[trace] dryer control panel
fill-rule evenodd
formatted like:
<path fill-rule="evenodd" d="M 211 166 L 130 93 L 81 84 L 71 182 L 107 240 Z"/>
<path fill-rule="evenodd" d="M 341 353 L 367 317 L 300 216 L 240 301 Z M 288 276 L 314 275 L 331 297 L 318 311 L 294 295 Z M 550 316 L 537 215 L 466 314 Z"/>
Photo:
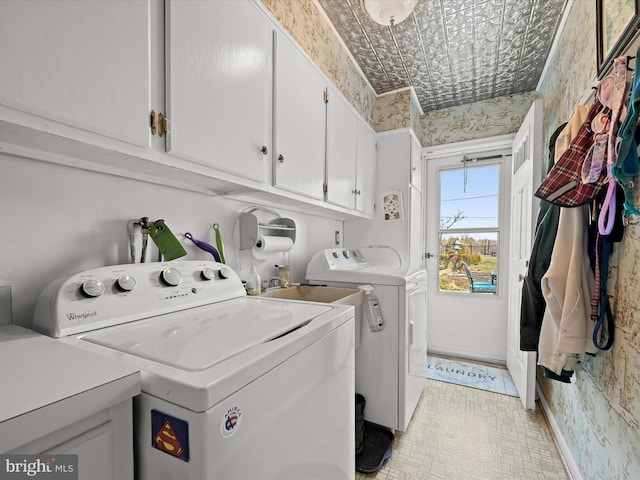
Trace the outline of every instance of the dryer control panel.
<path fill-rule="evenodd" d="M 351 268 L 361 266 L 367 263 L 366 259 L 359 249 L 351 249 L 338 248 L 334 249 L 326 249 L 319 252 L 314 256 L 309 264 L 314 271 L 322 271 L 345 268 Z"/>
<path fill-rule="evenodd" d="M 65 336 L 84 332 L 230 299 L 246 295 L 242 282 L 234 271 L 223 264 L 211 261 L 173 261 L 167 262 L 128 264 L 102 267 L 78 273 L 70 277 L 58 279 L 46 287 L 37 301 L 33 324 L 33 330 L 54 337 Z"/>

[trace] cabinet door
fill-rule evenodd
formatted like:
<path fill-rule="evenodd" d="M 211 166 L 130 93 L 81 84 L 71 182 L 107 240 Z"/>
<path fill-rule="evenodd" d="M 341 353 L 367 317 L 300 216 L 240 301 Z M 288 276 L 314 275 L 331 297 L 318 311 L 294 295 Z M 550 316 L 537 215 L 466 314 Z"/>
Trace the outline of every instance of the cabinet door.
<path fill-rule="evenodd" d="M 419 191 L 423 190 L 422 189 L 422 168 L 421 151 L 421 147 L 418 141 L 411 134 L 410 139 L 411 160 L 410 163 L 411 172 L 410 170 L 410 179 L 411 185 Z"/>
<path fill-rule="evenodd" d="M 324 102 L 325 81 L 298 49 L 280 34 L 274 36 L 275 43 L 274 94 L 274 158 L 273 163 L 274 185 L 278 188 L 320 200 L 324 200 L 323 185 L 324 181 L 325 157 L 326 106 Z"/>
<path fill-rule="evenodd" d="M 0 61 L 2 71 L 0 78 L 0 119 L 24 126 L 85 142 L 109 144 L 113 140 L 140 147 L 149 146 L 150 78 L 150 1 L 120 2 L 97 0 L 83 2 L 58 0 L 38 1 L 4 0 L 0 2 Z"/>
<path fill-rule="evenodd" d="M 356 186 L 357 126 L 357 117 L 342 96 L 330 89 L 327 107 L 326 161 L 327 175 L 327 202 L 351 209 L 355 207 L 354 198 L 358 197 Z"/>
<path fill-rule="evenodd" d="M 408 335 L 405 346 L 408 353 L 408 361 L 405 386 L 405 405 L 404 418 L 400 418 L 400 429 L 405 430 L 408 424 L 426 385 L 426 372 L 425 368 L 427 351 L 427 324 L 426 303 L 427 291 L 425 283 L 407 285 Z"/>
<path fill-rule="evenodd" d="M 270 118 L 272 51 L 271 24 L 255 3 L 246 0 L 205 2 L 197 0 L 168 1 L 167 8 L 167 60 L 167 114 L 170 124 L 166 149 L 173 155 L 224 171 L 263 184 L 268 171 L 270 143 Z"/>
<path fill-rule="evenodd" d="M 357 135 L 358 144 L 357 149 L 356 180 L 356 189 L 357 193 L 356 198 L 355 209 L 362 212 L 372 215 L 374 214 L 376 175 L 376 135 L 364 122 L 358 122 Z"/>
<path fill-rule="evenodd" d="M 409 187 L 409 230 L 408 234 L 409 238 L 409 257 L 410 271 L 414 271 L 423 268 L 424 234 L 423 235 L 424 221 L 424 217 L 422 205 L 422 195 L 420 191 L 413 187 Z"/>

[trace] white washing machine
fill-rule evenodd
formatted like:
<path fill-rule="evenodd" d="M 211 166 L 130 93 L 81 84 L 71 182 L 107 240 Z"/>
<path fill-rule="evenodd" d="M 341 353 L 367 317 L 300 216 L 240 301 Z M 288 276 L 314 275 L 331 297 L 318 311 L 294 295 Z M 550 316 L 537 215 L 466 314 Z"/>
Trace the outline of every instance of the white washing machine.
<path fill-rule="evenodd" d="M 34 329 L 78 347 L 117 358 L 141 369 L 142 394 L 134 399 L 136 478 L 153 480 L 284 479 L 353 479 L 355 475 L 354 452 L 354 307 L 246 296 L 238 275 L 223 264 L 203 261 L 177 261 L 169 263 L 135 264 L 96 268 L 50 284 L 37 301 Z"/>
<path fill-rule="evenodd" d="M 421 270 L 408 274 L 404 274 L 402 259 L 394 249 L 385 246 L 356 249 L 327 249 L 314 254 L 307 268 L 306 277 L 310 283 L 339 287 L 354 288 L 367 284 L 375 287 L 373 296 L 377 297 L 384 324 L 383 330 L 372 331 L 364 311 L 356 314 L 356 345 L 356 392 L 362 394 L 366 400 L 364 414 L 365 420 L 396 430 L 406 430 L 426 384 L 426 333 L 427 329 L 426 312 L 426 270 Z"/>

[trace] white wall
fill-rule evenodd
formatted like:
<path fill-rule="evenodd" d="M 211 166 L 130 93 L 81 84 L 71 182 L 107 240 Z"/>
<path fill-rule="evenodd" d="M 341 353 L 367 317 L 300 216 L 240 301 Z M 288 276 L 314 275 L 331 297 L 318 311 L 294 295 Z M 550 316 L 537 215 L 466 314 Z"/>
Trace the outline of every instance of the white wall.
<path fill-rule="evenodd" d="M 260 261 L 254 260 L 248 251 L 238 251 L 237 219 L 240 211 L 253 205 L 221 197 L 216 197 L 143 182 L 0 154 L 0 286 L 11 286 L 12 322 L 29 328 L 37 296 L 48 283 L 57 278 L 95 267 L 129 262 L 128 220 L 146 216 L 153 220 L 163 218 L 173 233 L 181 240 L 187 230 L 197 238 L 215 246 L 215 236 L 210 224 L 219 223 L 225 244 L 227 263 L 245 279 L 251 263 L 255 263 L 262 278 L 268 278 L 277 272 L 273 265 L 282 261 L 281 253 Z M 302 283 L 310 256 L 320 249 L 333 247 L 335 229 L 342 233 L 342 222 L 278 209 L 280 215 L 291 218 L 297 223 L 297 241 L 291 252 L 292 281 Z M 184 259 L 213 259 L 210 254 L 183 240 L 188 254 Z M 9 322 L 7 318 L 0 318 L 0 324 Z M 154 247 L 152 258 L 157 258 Z"/>

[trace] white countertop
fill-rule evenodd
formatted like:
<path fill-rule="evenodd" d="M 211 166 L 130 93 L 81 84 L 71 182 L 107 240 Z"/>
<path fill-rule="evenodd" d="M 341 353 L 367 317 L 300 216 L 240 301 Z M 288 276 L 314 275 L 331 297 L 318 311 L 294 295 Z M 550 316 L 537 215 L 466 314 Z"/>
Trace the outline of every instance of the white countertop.
<path fill-rule="evenodd" d="M 89 415 L 140 393 L 140 374 L 137 368 L 121 362 L 68 345 L 63 342 L 15 325 L 2 325 L 0 329 L 0 383 L 2 390 L 0 397 L 0 434 L 6 428 L 15 436 L 27 439 L 24 429 L 41 429 L 29 421 L 29 413 L 38 410 L 52 418 L 41 431 L 31 432 L 38 435 L 45 434 L 50 430 L 80 419 L 84 415 Z M 20 439 L 15 437 L 12 442 L 5 444 L 5 439 L 0 440 L 0 452 L 20 446 Z"/>

